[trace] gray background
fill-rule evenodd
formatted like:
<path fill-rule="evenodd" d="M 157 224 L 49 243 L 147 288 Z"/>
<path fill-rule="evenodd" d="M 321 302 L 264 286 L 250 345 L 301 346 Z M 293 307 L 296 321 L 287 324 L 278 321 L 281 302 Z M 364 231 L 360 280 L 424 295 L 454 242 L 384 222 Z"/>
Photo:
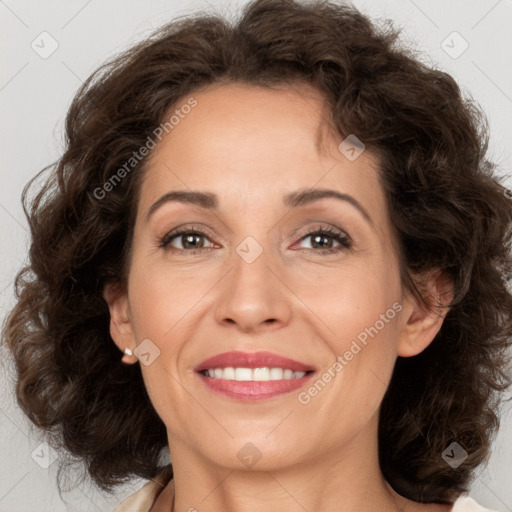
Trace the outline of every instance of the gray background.
<path fill-rule="evenodd" d="M 174 16 L 198 9 L 218 10 L 223 13 L 232 12 L 246 2 L 209 1 L 117 0 L 48 0 L 44 2 L 0 0 L 0 38 L 2 46 L 0 74 L 1 135 L 0 210 L 0 316 L 2 320 L 13 303 L 12 283 L 15 273 L 26 257 L 28 238 L 27 227 L 20 203 L 21 190 L 28 179 L 42 168 L 58 158 L 63 147 L 62 138 L 64 117 L 72 97 L 83 80 L 106 59 L 149 34 L 155 28 Z M 490 156 L 500 163 L 502 176 L 509 176 L 512 159 L 510 119 L 512 115 L 512 0 L 429 0 L 384 0 L 378 3 L 357 0 L 353 4 L 374 16 L 390 18 L 404 28 L 403 39 L 423 54 L 422 59 L 451 73 L 467 94 L 471 94 L 483 107 L 488 116 L 491 130 Z M 121 499 L 141 486 L 145 481 L 137 480 L 119 489 L 117 495 L 109 497 L 97 493 L 87 480 L 65 495 L 66 504 L 59 498 L 55 483 L 57 463 L 46 445 L 40 445 L 40 437 L 16 407 L 8 382 L 3 373 L 0 391 L 0 512 L 59 511 L 111 511 Z M 481 504 L 499 511 L 512 511 L 511 460 L 512 415 L 509 406 L 503 415 L 501 430 L 495 442 L 490 464 L 480 470 L 470 494 Z M 52 39 L 39 35 L 46 30 L 59 46 L 52 55 L 44 59 L 31 46 L 33 42 L 40 53 L 51 49 Z M 9 366 L 6 354 L 2 351 L 2 373 Z"/>

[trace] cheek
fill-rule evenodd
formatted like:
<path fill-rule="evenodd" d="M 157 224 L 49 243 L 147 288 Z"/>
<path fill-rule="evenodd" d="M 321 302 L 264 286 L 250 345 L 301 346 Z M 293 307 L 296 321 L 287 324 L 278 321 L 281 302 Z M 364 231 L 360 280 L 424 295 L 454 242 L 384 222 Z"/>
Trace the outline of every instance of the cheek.
<path fill-rule="evenodd" d="M 396 311 L 392 309 L 393 303 L 401 301 L 401 289 L 398 269 L 383 259 L 379 261 L 358 261 L 350 264 L 340 265 L 339 269 L 329 269 L 313 279 L 304 280 L 299 278 L 294 285 L 297 293 L 310 308 L 315 315 L 325 323 L 334 339 L 340 340 L 342 347 L 345 340 L 350 339 L 378 322 L 377 327 L 382 330 L 381 315 L 385 315 L 384 320 L 386 327 L 392 323 L 385 320 L 394 319 Z"/>
<path fill-rule="evenodd" d="M 303 288 L 299 293 L 314 314 L 326 328 L 322 328 L 323 337 L 318 338 L 318 347 L 327 342 L 332 353 L 332 364 L 339 363 L 336 367 L 330 367 L 331 371 L 344 376 L 336 380 L 341 387 L 358 396 L 360 400 L 369 400 L 370 396 L 377 398 L 389 381 L 396 358 L 396 346 L 400 334 L 401 288 L 398 268 L 383 257 L 380 261 L 376 260 L 364 264 L 356 263 L 345 267 L 336 272 L 330 272 L 329 279 L 323 279 L 313 286 Z"/>
<path fill-rule="evenodd" d="M 138 337 L 153 337 L 161 343 L 173 336 L 173 331 L 181 320 L 185 318 L 211 286 L 208 281 L 202 276 L 178 272 L 174 269 L 158 268 L 153 268 L 149 265 L 141 264 L 134 268 L 130 278 L 130 304 L 134 329 Z"/>
<path fill-rule="evenodd" d="M 132 314 L 132 324 L 137 345 L 144 340 L 151 340 L 146 351 L 150 353 L 150 364 L 145 365 L 142 358 L 139 362 L 145 386 L 149 397 L 158 415 L 173 432 L 185 432 L 181 417 L 175 413 L 189 398 L 182 384 L 180 384 L 181 378 L 178 368 L 180 357 L 187 340 L 181 329 L 186 322 L 186 316 L 197 301 L 198 290 L 194 293 L 189 286 L 180 286 L 180 282 L 164 273 L 155 271 L 148 266 L 133 267 L 133 272 L 130 276 L 130 307 Z"/>
<path fill-rule="evenodd" d="M 196 322 L 191 321 L 194 315 L 207 300 L 205 296 L 211 287 L 211 280 L 203 274 L 178 272 L 163 265 L 156 267 L 146 262 L 142 263 L 134 257 L 129 283 L 130 306 L 132 326 L 137 345 L 144 340 L 151 340 L 148 346 L 150 354 L 158 354 L 150 365 L 141 364 L 142 373 L 148 393 L 155 408 L 160 415 L 167 418 L 167 412 L 188 398 L 179 382 L 182 377 L 178 367 L 188 341 L 193 334 L 191 330 Z M 164 395 L 161 391 L 163 385 L 167 391 Z"/>

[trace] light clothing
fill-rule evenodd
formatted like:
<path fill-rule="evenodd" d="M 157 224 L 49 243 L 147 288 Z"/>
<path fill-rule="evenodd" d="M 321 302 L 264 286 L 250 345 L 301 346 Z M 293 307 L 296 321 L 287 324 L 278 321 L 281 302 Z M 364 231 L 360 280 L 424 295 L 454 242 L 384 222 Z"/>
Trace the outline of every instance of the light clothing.
<path fill-rule="evenodd" d="M 157 475 L 155 479 L 148 482 L 140 489 L 121 502 L 113 512 L 149 512 L 156 499 L 158 496 L 169 482 L 171 477 L 170 466 L 167 467 L 167 468 Z"/>
<path fill-rule="evenodd" d="M 481 506 L 474 500 L 468 496 L 462 496 L 455 501 L 453 509 L 452 507 L 452 512 L 496 512 L 489 509 L 485 508 Z"/>
<path fill-rule="evenodd" d="M 134 493 L 123 501 L 113 512 L 149 512 L 157 497 L 170 480 L 170 474 L 167 469 L 162 472 L 153 480 L 147 483 L 138 491 Z M 462 495 L 455 502 L 451 512 L 493 512 L 492 510 L 482 507 L 470 497 Z"/>

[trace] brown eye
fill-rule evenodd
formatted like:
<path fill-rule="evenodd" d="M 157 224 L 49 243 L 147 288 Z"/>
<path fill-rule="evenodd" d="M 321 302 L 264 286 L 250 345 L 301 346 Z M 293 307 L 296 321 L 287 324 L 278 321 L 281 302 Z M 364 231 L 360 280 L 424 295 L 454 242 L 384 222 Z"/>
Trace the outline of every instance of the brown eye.
<path fill-rule="evenodd" d="M 209 240 L 206 234 L 198 230 L 180 230 L 182 231 L 167 233 L 160 241 L 160 247 L 173 251 L 192 252 L 202 249 L 207 249 L 214 245 L 212 242 L 210 246 L 206 246 L 205 239 Z"/>
<path fill-rule="evenodd" d="M 309 239 L 311 247 L 305 247 L 306 250 L 323 253 L 332 253 L 344 250 L 350 248 L 352 244 L 349 237 L 343 232 L 334 230 L 330 228 L 323 229 L 319 229 L 308 233 L 301 238 L 302 241 Z"/>

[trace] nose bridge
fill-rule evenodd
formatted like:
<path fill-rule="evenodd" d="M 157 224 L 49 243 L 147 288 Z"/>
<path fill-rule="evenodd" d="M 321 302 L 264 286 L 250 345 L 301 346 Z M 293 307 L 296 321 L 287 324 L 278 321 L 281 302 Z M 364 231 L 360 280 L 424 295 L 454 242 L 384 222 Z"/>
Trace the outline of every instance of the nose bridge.
<path fill-rule="evenodd" d="M 286 289 L 271 269 L 280 263 L 272 257 L 273 251 L 267 248 L 253 236 L 248 235 L 238 245 L 234 247 L 230 257 L 229 265 L 232 269 L 218 297 L 216 308 L 216 317 L 218 322 L 237 324 L 244 331 L 254 330 L 263 325 L 272 324 L 283 324 L 289 322 L 290 306 L 286 293 Z M 259 239 L 263 237 L 261 229 Z"/>

